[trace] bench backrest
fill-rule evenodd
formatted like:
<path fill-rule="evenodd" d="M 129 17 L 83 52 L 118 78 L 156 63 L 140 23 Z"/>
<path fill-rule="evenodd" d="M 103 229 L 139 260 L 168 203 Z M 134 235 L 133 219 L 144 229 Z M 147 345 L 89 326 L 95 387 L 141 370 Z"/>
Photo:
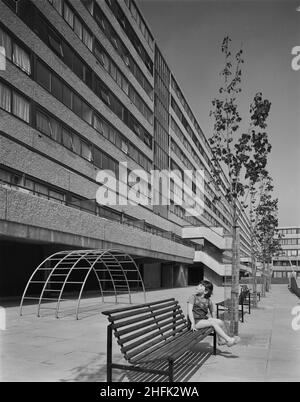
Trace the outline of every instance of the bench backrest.
<path fill-rule="evenodd" d="M 241 290 L 241 292 L 239 296 L 239 304 L 243 304 L 246 298 L 249 297 L 250 292 L 249 289 L 245 289 Z"/>
<path fill-rule="evenodd" d="M 106 315 L 110 323 L 119 344 L 126 360 L 130 361 L 133 359 L 140 358 L 158 347 L 163 343 L 180 333 L 188 331 L 188 323 L 178 302 L 174 298 L 148 303 L 142 304 L 135 306 L 107 311 L 101 313 Z"/>

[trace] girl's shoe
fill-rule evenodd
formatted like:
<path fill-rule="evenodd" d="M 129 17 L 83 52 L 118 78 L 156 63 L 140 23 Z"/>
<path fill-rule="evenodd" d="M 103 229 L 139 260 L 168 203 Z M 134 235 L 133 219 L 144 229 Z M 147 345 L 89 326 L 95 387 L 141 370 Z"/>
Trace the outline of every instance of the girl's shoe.
<path fill-rule="evenodd" d="M 236 336 L 234 336 L 231 340 L 226 343 L 228 347 L 232 347 L 234 345 L 238 344 L 240 341 L 240 337 Z"/>

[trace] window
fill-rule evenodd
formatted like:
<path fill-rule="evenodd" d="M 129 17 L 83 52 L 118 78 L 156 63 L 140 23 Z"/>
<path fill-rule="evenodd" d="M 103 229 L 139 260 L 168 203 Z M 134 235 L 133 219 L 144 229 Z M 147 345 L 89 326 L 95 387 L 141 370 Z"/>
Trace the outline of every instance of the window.
<path fill-rule="evenodd" d="M 48 39 L 49 45 L 60 57 L 63 57 L 63 54 L 61 41 L 59 37 L 51 30 L 49 29 L 48 35 Z"/>
<path fill-rule="evenodd" d="M 52 76 L 51 85 L 51 92 L 58 100 L 62 101 L 63 99 L 63 86 L 59 78 L 58 78 L 54 75 Z"/>
<path fill-rule="evenodd" d="M 51 77 L 50 73 L 46 67 L 38 61 L 36 67 L 36 78 L 37 82 L 49 91 L 50 91 L 50 79 Z"/>
<path fill-rule="evenodd" d="M 39 183 L 35 183 L 35 192 L 39 193 L 37 195 L 41 196 L 41 197 L 49 199 L 48 198 L 48 188 L 44 185 Z"/>
<path fill-rule="evenodd" d="M 82 102 L 82 117 L 87 123 L 92 124 L 92 109 L 84 102 Z"/>
<path fill-rule="evenodd" d="M 92 52 L 93 44 L 93 39 L 90 33 L 84 28 L 83 29 L 83 42 Z"/>
<path fill-rule="evenodd" d="M 0 107 L 8 112 L 11 112 L 11 91 L 8 87 L 4 85 L 0 82 Z"/>
<path fill-rule="evenodd" d="M 72 109 L 72 93 L 70 89 L 67 86 L 63 85 L 63 103 L 68 107 L 71 109 Z"/>
<path fill-rule="evenodd" d="M 73 149 L 72 140 L 72 136 L 70 132 L 64 129 L 63 129 L 62 133 L 63 145 L 68 148 L 71 149 Z"/>
<path fill-rule="evenodd" d="M 117 77 L 117 71 L 116 66 L 112 63 L 111 62 L 110 69 L 110 74 L 115 81 L 116 81 Z"/>
<path fill-rule="evenodd" d="M 103 101 L 108 105 L 112 104 L 111 103 L 109 94 L 107 90 L 101 87 L 100 90 L 100 94 Z"/>
<path fill-rule="evenodd" d="M 29 103 L 26 99 L 19 95 L 15 93 L 13 93 L 13 114 L 16 116 L 29 123 L 29 113 L 30 107 Z"/>
<path fill-rule="evenodd" d="M 30 59 L 29 55 L 21 48 L 16 44 L 14 44 L 13 47 L 13 63 L 19 67 L 25 72 L 29 75 L 31 74 L 31 70 Z"/>
<path fill-rule="evenodd" d="M 103 131 L 103 124 L 101 119 L 95 114 L 94 115 L 94 127 L 98 132 L 102 133 Z"/>
<path fill-rule="evenodd" d="M 83 28 L 81 23 L 77 17 L 75 17 L 74 20 L 74 31 L 78 37 L 82 40 L 83 36 Z"/>
<path fill-rule="evenodd" d="M 64 203 L 65 199 L 64 193 L 63 195 L 62 193 L 49 189 L 49 197 L 56 200 L 62 202 L 60 203 Z"/>
<path fill-rule="evenodd" d="M 75 134 L 73 135 L 72 136 L 72 148 L 73 152 L 74 152 L 79 155 L 81 155 L 81 142 L 79 137 Z"/>
<path fill-rule="evenodd" d="M 81 117 L 82 115 L 82 104 L 81 100 L 77 95 L 73 94 L 73 106 L 72 111 L 73 109 L 74 113 Z"/>
<path fill-rule="evenodd" d="M 0 27 L 0 46 L 5 48 L 5 56 L 9 59 L 11 60 L 12 50 L 12 43 L 10 38 Z"/>
<path fill-rule="evenodd" d="M 73 12 L 65 2 L 64 4 L 64 18 L 67 23 L 73 28 L 74 26 L 74 14 Z"/>
<path fill-rule="evenodd" d="M 102 168 L 102 155 L 101 151 L 96 148 L 94 150 L 94 163 L 97 167 Z"/>
<path fill-rule="evenodd" d="M 84 66 L 80 59 L 74 54 L 73 57 L 73 70 L 76 75 L 81 79 L 83 80 L 84 76 Z"/>
<path fill-rule="evenodd" d="M 37 129 L 50 137 L 51 136 L 50 123 L 48 117 L 46 115 L 39 111 L 37 111 L 36 118 L 36 125 Z"/>
<path fill-rule="evenodd" d="M 60 143 L 61 142 L 61 138 L 62 134 L 61 131 L 61 127 L 60 123 L 56 120 L 52 118 L 49 119 L 50 123 L 51 138 L 56 141 Z"/>
<path fill-rule="evenodd" d="M 92 159 L 92 157 L 91 146 L 86 143 L 83 140 L 81 144 L 82 146 L 82 154 L 81 152 L 82 157 L 88 160 L 89 161 L 93 160 Z"/>

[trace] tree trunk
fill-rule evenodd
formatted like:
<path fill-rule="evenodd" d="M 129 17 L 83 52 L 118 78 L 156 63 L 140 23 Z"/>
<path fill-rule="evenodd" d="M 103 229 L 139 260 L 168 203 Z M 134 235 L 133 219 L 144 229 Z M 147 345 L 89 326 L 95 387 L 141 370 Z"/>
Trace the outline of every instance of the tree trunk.
<path fill-rule="evenodd" d="M 253 301 L 253 305 L 256 309 L 257 305 L 257 288 L 256 269 L 256 264 L 254 250 L 254 239 L 253 232 L 252 230 L 251 237 L 251 259 L 252 277 L 252 283 Z"/>
<path fill-rule="evenodd" d="M 267 270 L 266 283 L 266 287 L 265 285 L 266 292 L 269 292 L 270 275 L 270 270 L 269 261 L 267 261 Z"/>
<path fill-rule="evenodd" d="M 265 297 L 265 280 L 266 276 L 265 269 L 265 261 L 263 257 L 263 264 L 261 280 L 261 296 L 264 297 Z"/>
<path fill-rule="evenodd" d="M 232 335 L 238 335 L 239 311 L 239 282 L 240 260 L 240 237 L 239 228 L 236 217 L 234 218 L 233 231 L 232 256 L 232 273 L 231 294 L 231 298 L 230 321 L 230 331 Z M 236 214 L 233 215 L 236 216 Z"/>

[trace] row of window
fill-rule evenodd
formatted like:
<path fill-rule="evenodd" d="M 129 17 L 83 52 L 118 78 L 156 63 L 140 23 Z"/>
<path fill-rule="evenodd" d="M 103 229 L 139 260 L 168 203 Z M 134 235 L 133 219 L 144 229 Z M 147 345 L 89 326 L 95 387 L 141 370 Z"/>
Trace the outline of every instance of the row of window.
<path fill-rule="evenodd" d="M 281 252 L 283 256 L 300 256 L 300 250 L 292 249 L 290 250 L 284 250 Z"/>
<path fill-rule="evenodd" d="M 172 138 L 171 140 L 171 148 L 172 150 L 184 164 L 189 170 L 194 171 L 196 171 L 195 170 L 189 159 L 188 159 L 177 144 Z M 229 222 L 224 216 L 215 206 L 206 196 L 205 199 L 205 205 L 207 205 L 226 225 L 230 226 Z"/>
<path fill-rule="evenodd" d="M 185 209 L 180 206 L 175 206 L 170 210 L 179 217 L 186 220 L 187 221 L 192 225 L 197 226 L 202 226 L 203 222 L 195 217 L 186 215 L 186 213 Z M 202 215 L 205 219 L 211 223 L 211 225 L 215 227 L 220 226 L 220 222 L 218 221 L 210 214 L 205 210 Z M 170 161 L 171 171 L 175 172 L 179 172 L 181 180 L 182 180 L 183 176 L 183 172 L 182 170 L 176 163 L 172 158 Z M 229 221 L 225 218 L 221 220 L 230 228 L 231 226 L 229 222 Z M 225 228 L 226 232 L 227 228 Z"/>
<path fill-rule="evenodd" d="M 200 168 L 204 170 L 205 174 L 210 181 L 210 175 L 197 154 L 194 150 L 173 118 L 171 116 L 171 127 L 174 132 L 179 139 L 184 145 L 184 146 L 188 152 L 189 156 L 190 154 L 196 162 L 199 167 Z M 205 183 L 205 190 L 213 199 L 215 198 L 215 194 L 214 193 L 206 182 Z M 225 214 L 230 215 L 229 211 L 227 209 L 224 204 L 225 200 L 222 199 L 222 201 L 219 205 Z M 183 154 L 182 158 L 187 159 L 183 153 L 179 148 L 180 147 L 176 147 L 176 152 L 178 157 L 183 161 L 181 158 L 181 154 Z"/>
<path fill-rule="evenodd" d="M 81 40 L 89 49 L 91 52 L 93 49 L 93 37 L 90 31 L 78 16 L 74 12 L 67 2 L 62 0 L 48 0 L 59 13 L 65 20 Z"/>
<path fill-rule="evenodd" d="M 151 75 L 153 75 L 153 63 L 135 32 L 131 26 L 125 14 L 122 9 L 119 5 L 116 0 L 106 0 L 107 4 L 111 10 L 114 16 L 117 20 L 134 47 L 137 52 Z"/>
<path fill-rule="evenodd" d="M 203 142 L 207 144 L 207 141 L 195 118 L 184 97 L 180 89 L 173 76 L 171 78 L 171 85 L 183 107 L 189 117 L 195 128 L 198 133 L 203 141 Z"/>
<path fill-rule="evenodd" d="M 273 266 L 282 266 L 291 267 L 291 265 L 296 265 L 300 267 L 300 264 L 298 259 L 294 259 L 290 261 L 273 261 Z"/>
<path fill-rule="evenodd" d="M 86 84 L 100 99 L 104 101 L 113 112 L 151 148 L 150 144 L 152 140 L 151 136 L 137 120 L 123 105 L 117 98 L 99 78 L 77 55 L 63 39 L 57 34 L 53 30 L 37 9 L 31 4 L 22 0 L 21 4 L 18 8 L 18 12 L 31 29 L 33 29 L 45 43 L 57 53 L 79 78 L 83 80 Z M 84 115 L 85 120 L 90 123 L 91 115 L 91 108 L 85 107 L 85 110 L 79 110 L 79 114 Z M 49 78 L 44 76 L 43 81 L 47 88 L 49 85 Z M 50 70 L 46 67 L 43 68 L 45 75 L 47 68 L 49 76 Z M 60 78 L 54 79 L 57 83 L 61 82 Z M 58 83 L 57 90 L 60 91 Z M 59 93 L 53 96 L 62 95 Z M 82 103 L 83 107 L 86 104 Z M 26 9 L 25 4 L 28 6 Z"/>
<path fill-rule="evenodd" d="M 154 40 L 142 17 L 133 0 L 124 0 L 127 6 L 130 11 L 132 16 L 140 30 L 150 47 L 153 52 L 154 50 Z"/>
<path fill-rule="evenodd" d="M 291 238 L 289 239 L 280 239 L 279 242 L 281 245 L 295 245 L 300 244 L 300 239 L 295 238 Z"/>
<path fill-rule="evenodd" d="M 170 81 L 170 70 L 161 53 L 157 47 L 156 46 L 155 57 L 155 69 L 157 73 L 158 73 L 165 85 L 168 89 L 169 91 Z"/>
<path fill-rule="evenodd" d="M 2 167 L 0 169 L 0 182 L 2 187 L 8 186 L 11 188 L 15 188 L 23 192 L 30 193 L 39 197 L 51 200 L 88 212 L 107 219 L 117 221 L 123 224 L 127 224 L 152 234 L 167 238 L 173 241 L 192 247 L 195 245 L 192 242 L 182 239 L 174 234 L 144 222 L 141 225 L 141 222 L 135 218 L 107 207 L 98 205 L 95 200 L 89 200 L 79 196 L 63 190 L 25 174 Z"/>
<path fill-rule="evenodd" d="M 154 82 L 155 92 L 159 97 L 162 102 L 168 111 L 169 109 L 169 89 L 158 73 L 156 69 L 155 71 L 155 80 Z"/>
<path fill-rule="evenodd" d="M 153 89 L 151 85 L 146 78 L 126 47 L 120 39 L 104 14 L 97 3 L 93 0 L 81 0 L 84 5 L 92 16 L 99 27 L 113 46 L 126 65 L 142 87 L 150 98 L 152 101 L 153 97 Z"/>
<path fill-rule="evenodd" d="M 285 278 L 289 278 L 291 274 L 291 272 L 281 271 L 274 271 L 273 274 L 273 278 L 280 278 L 278 279 Z M 300 272 L 298 272 L 297 271 L 296 275 L 299 279 L 300 275 Z"/>
<path fill-rule="evenodd" d="M 103 120 L 96 111 L 72 90 L 54 73 L 43 63 L 39 60 L 36 61 L 36 81 L 51 93 L 55 97 L 69 108 L 76 114 L 99 131 L 101 126 L 98 122 Z M 101 98 L 128 127 L 150 148 L 152 148 L 152 138 L 138 123 L 131 113 L 127 113 L 127 109 L 123 108 L 119 102 L 116 102 L 116 98 L 99 83 L 96 90 L 97 95 Z"/>
<path fill-rule="evenodd" d="M 101 64 L 114 80 L 130 99 L 150 124 L 153 124 L 153 113 L 124 75 L 100 44 L 88 30 L 83 22 L 79 18 L 77 14 L 67 1 L 60 0 L 58 3 L 53 0 L 48 0 L 58 11 L 82 41 L 96 57 L 100 62 Z"/>
<path fill-rule="evenodd" d="M 114 170 L 117 174 L 118 167 L 116 162 L 111 158 L 106 155 L 91 143 L 84 139 L 60 121 L 36 105 L 35 106 L 32 120 L 32 124 L 35 128 L 87 160 L 92 162 L 99 168 Z M 94 128 L 106 138 L 113 143 L 147 171 L 151 170 L 152 165 L 151 161 L 120 133 L 99 116 L 94 116 Z M 8 86 L 0 82 L 0 108 L 12 114 L 30 124 L 31 108 L 30 101 Z"/>
<path fill-rule="evenodd" d="M 288 228 L 286 229 L 278 229 L 278 234 L 284 235 L 291 234 L 300 234 L 300 228 Z"/>
<path fill-rule="evenodd" d="M 25 51 L 23 47 L 21 46 L 14 40 L 0 27 L 0 47 L 3 47 L 5 51 L 5 57 L 15 64 L 18 67 L 27 74 L 30 75 L 31 73 L 31 66 L 30 57 L 29 53 Z"/>

